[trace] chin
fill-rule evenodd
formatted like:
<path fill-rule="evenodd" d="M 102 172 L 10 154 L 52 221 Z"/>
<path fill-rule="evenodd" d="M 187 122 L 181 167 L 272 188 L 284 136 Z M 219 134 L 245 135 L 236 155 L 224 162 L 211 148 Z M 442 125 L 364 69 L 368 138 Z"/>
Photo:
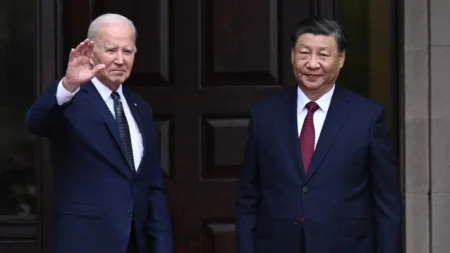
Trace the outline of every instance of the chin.
<path fill-rule="evenodd" d="M 322 88 L 323 88 L 324 85 L 322 83 L 318 84 L 310 84 L 304 83 L 304 85 L 303 85 L 306 89 L 311 90 L 318 90 Z"/>
<path fill-rule="evenodd" d="M 120 85 L 126 80 L 122 79 L 115 79 L 110 81 L 115 85 Z"/>

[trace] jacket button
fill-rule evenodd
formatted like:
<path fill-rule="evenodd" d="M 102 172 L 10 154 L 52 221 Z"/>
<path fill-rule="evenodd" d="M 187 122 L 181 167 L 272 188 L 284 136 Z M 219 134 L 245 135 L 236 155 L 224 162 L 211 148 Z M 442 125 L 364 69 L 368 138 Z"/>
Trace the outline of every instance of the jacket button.
<path fill-rule="evenodd" d="M 301 222 L 300 223 L 300 218 L 299 220 L 298 218 L 294 220 L 294 224 L 298 226 Z"/>
<path fill-rule="evenodd" d="M 308 192 L 308 187 L 307 186 L 303 186 L 302 189 L 302 190 L 304 193 Z"/>
<path fill-rule="evenodd" d="M 127 215 L 130 217 L 134 216 L 133 215 L 133 212 L 132 211 L 128 211 Z"/>

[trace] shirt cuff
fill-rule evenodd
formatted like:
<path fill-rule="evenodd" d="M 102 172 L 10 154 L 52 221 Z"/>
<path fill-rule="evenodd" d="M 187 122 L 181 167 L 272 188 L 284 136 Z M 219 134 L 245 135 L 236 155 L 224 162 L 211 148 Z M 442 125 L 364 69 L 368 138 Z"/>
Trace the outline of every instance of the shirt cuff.
<path fill-rule="evenodd" d="M 79 87 L 73 92 L 66 90 L 62 83 L 62 80 L 61 80 L 58 85 L 56 95 L 56 97 L 58 105 L 62 105 L 68 102 L 70 102 L 75 95 L 79 90 L 80 89 Z"/>

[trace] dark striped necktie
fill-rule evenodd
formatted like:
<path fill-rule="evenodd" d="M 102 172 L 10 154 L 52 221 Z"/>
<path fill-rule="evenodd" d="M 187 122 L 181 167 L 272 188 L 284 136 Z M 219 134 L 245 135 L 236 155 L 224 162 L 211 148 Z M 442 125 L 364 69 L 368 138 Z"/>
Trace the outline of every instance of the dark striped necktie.
<path fill-rule="evenodd" d="M 129 128 L 121 100 L 119 93 L 115 92 L 114 91 L 111 95 L 111 96 L 114 102 L 114 108 L 116 120 L 118 124 L 118 127 L 124 150 L 126 158 L 133 174 L 135 173 L 135 168 L 131 140 Z"/>

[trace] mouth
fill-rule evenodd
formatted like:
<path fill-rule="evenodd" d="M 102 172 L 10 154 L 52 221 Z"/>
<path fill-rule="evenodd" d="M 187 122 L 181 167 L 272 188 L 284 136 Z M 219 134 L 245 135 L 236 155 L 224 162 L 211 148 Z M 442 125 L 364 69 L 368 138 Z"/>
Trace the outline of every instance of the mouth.
<path fill-rule="evenodd" d="M 118 75 L 122 76 L 122 75 L 126 74 L 126 71 L 122 70 L 111 70 L 109 73 L 113 75 Z"/>
<path fill-rule="evenodd" d="M 304 74 L 304 76 L 308 79 L 312 80 L 316 80 L 322 76 L 320 75 L 308 74 Z"/>
<path fill-rule="evenodd" d="M 319 77 L 322 75 L 318 74 L 314 74 L 304 73 L 303 75 L 307 76 L 308 77 Z"/>

